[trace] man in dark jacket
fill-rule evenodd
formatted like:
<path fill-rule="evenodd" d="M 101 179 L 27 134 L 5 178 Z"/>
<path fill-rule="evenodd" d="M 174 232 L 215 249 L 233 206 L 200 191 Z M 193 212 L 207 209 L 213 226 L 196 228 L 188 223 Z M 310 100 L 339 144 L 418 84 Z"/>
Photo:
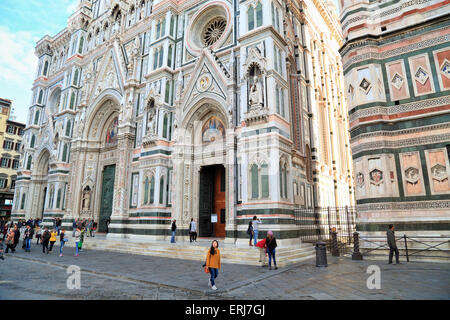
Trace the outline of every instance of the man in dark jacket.
<path fill-rule="evenodd" d="M 45 253 L 45 248 L 47 251 L 47 255 L 49 252 L 49 241 L 51 237 L 51 235 L 48 229 L 48 227 L 45 227 L 45 230 L 42 236 L 43 253 Z"/>
<path fill-rule="evenodd" d="M 395 229 L 394 225 L 390 224 L 387 233 L 387 242 L 389 246 L 390 250 L 389 255 L 389 264 L 392 264 L 393 253 L 395 252 L 396 259 L 396 263 L 399 264 L 400 264 L 399 259 L 399 251 L 396 245 L 396 242 L 394 229 Z"/>

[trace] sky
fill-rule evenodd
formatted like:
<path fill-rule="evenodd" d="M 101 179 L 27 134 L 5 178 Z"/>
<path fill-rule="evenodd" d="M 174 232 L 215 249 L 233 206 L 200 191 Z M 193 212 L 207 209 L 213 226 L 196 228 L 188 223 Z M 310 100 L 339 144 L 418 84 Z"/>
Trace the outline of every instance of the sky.
<path fill-rule="evenodd" d="M 79 0 L 0 0 L 0 10 L 1 14 L 0 25 L 0 97 L 13 101 L 14 115 L 19 122 L 26 122 L 27 111 L 30 105 L 31 91 L 37 65 L 37 58 L 34 53 L 36 42 L 47 34 L 53 36 L 67 26 L 67 19 L 75 10 Z"/>
<path fill-rule="evenodd" d="M 37 58 L 34 53 L 36 42 L 46 35 L 54 36 L 67 26 L 67 19 L 75 10 L 79 0 L 0 0 L 0 10 L 1 14 L 0 25 L 0 98 L 8 99 L 13 101 L 13 105 L 15 120 L 21 122 L 26 122 L 27 112 L 30 105 L 32 84 L 35 78 L 37 63 Z"/>

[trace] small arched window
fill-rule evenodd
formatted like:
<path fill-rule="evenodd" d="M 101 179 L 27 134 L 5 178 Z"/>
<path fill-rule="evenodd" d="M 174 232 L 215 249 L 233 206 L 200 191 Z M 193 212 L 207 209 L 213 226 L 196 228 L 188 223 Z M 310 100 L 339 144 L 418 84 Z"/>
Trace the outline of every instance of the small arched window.
<path fill-rule="evenodd" d="M 248 29 L 249 31 L 253 29 L 254 29 L 254 10 L 253 6 L 250 5 L 248 11 L 247 10 L 248 20 Z"/>
<path fill-rule="evenodd" d="M 48 68 L 49 64 L 48 61 L 45 61 L 43 73 L 44 76 L 47 76 Z"/>
<path fill-rule="evenodd" d="M 256 27 L 260 27 L 262 25 L 263 19 L 262 5 L 259 1 L 256 7 Z"/>
<path fill-rule="evenodd" d="M 79 71 L 80 70 L 76 69 L 74 75 L 73 81 L 73 85 L 76 85 L 74 86 L 78 85 Z"/>
<path fill-rule="evenodd" d="M 167 131 L 168 125 L 168 117 L 167 112 L 164 116 L 163 121 L 163 138 L 167 138 L 168 136 L 168 129 Z"/>
<path fill-rule="evenodd" d="M 29 154 L 26 168 L 27 170 L 31 170 L 32 160 L 32 156 L 30 155 Z"/>
<path fill-rule="evenodd" d="M 61 198 L 62 190 L 60 189 L 62 188 L 58 189 L 57 195 L 57 199 L 56 208 L 60 208 Z"/>
<path fill-rule="evenodd" d="M 42 88 L 39 92 L 38 100 L 38 104 L 42 104 L 43 96 L 43 91 Z"/>
<path fill-rule="evenodd" d="M 72 109 L 74 108 L 75 102 L 75 92 L 72 92 L 71 95 L 69 108 Z"/>
<path fill-rule="evenodd" d="M 30 147 L 33 148 L 34 148 L 35 144 L 35 136 L 34 133 L 31 137 Z"/>
<path fill-rule="evenodd" d="M 34 122 L 34 125 L 38 125 L 39 124 L 40 112 L 39 110 L 36 110 Z"/>
<path fill-rule="evenodd" d="M 159 202 L 160 204 L 164 204 L 164 177 L 161 177 L 160 179 L 160 183 L 159 198 Z"/>
<path fill-rule="evenodd" d="M 67 143 L 66 143 L 65 142 L 63 149 L 62 160 L 63 162 L 67 162 L 68 145 Z"/>
<path fill-rule="evenodd" d="M 72 121 L 68 120 L 66 125 L 66 129 L 65 134 L 67 137 L 70 137 L 71 133 L 71 122 Z"/>
<path fill-rule="evenodd" d="M 255 164 L 253 164 L 251 168 L 251 183 L 252 195 L 252 199 L 257 199 L 259 196 L 259 191 L 258 166 Z"/>
<path fill-rule="evenodd" d="M 267 164 L 263 164 L 261 167 L 261 181 L 262 197 L 264 198 L 268 198 L 269 196 L 269 181 L 268 166 Z"/>
<path fill-rule="evenodd" d="M 83 51 L 84 42 L 84 38 L 83 35 L 80 39 L 79 48 L 78 53 L 81 55 Z"/>
<path fill-rule="evenodd" d="M 22 209 L 20 210 L 24 209 L 25 202 L 26 198 L 26 193 L 23 193 L 22 198 L 20 209 Z"/>
<path fill-rule="evenodd" d="M 155 181 L 154 177 L 151 178 L 150 187 L 150 203 L 153 204 L 154 202 L 154 193 L 155 185 Z"/>
<path fill-rule="evenodd" d="M 149 181 L 148 176 L 145 180 L 144 185 L 144 205 L 147 204 L 148 204 L 149 192 Z"/>

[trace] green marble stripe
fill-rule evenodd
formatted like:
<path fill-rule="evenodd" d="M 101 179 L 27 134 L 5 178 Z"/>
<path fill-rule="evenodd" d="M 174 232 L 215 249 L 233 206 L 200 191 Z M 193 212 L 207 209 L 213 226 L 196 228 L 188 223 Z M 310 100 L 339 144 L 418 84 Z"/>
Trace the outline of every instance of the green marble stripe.
<path fill-rule="evenodd" d="M 59 173 L 67 174 L 71 172 L 68 170 L 56 170 L 54 171 L 50 171 L 49 170 L 48 175 Z"/>
<path fill-rule="evenodd" d="M 238 210 L 237 212 L 237 216 L 248 215 L 264 216 L 265 215 L 275 215 L 273 214 L 280 215 L 293 215 L 294 211 L 290 209 L 282 209 L 272 208 L 270 209 L 254 209 Z"/>
<path fill-rule="evenodd" d="M 449 145 L 449 142 L 444 142 L 446 143 L 442 143 L 423 145 L 415 146 L 399 148 L 386 148 L 376 149 L 359 152 L 358 153 L 353 155 L 354 160 L 367 155 L 391 154 L 396 154 L 401 153 L 418 151 L 425 150 L 441 148 L 447 148 L 445 147 Z"/>
<path fill-rule="evenodd" d="M 441 195 L 435 195 L 413 196 L 393 197 L 373 198 L 369 198 L 357 200 L 357 205 L 376 203 L 380 203 L 403 202 L 407 202 L 428 201 L 432 201 L 449 200 L 450 198 L 450 194 L 443 194 Z"/>
<path fill-rule="evenodd" d="M 388 99 L 389 92 L 386 92 L 386 97 L 389 102 L 373 102 L 356 106 L 348 112 L 350 116 L 357 111 L 366 109 L 374 107 L 396 107 L 395 102 L 390 100 L 390 96 Z M 448 96 L 449 94 L 448 89 L 447 91 L 441 92 L 432 93 L 421 96 L 413 97 L 406 99 L 398 100 L 401 105 L 410 103 L 414 102 L 418 102 L 430 99 L 433 99 L 444 96 Z M 385 79 L 387 79 L 387 75 L 384 68 L 383 70 L 383 75 Z M 435 78 L 436 74 L 433 74 L 433 79 Z M 437 83 L 438 81 L 436 76 Z"/>
<path fill-rule="evenodd" d="M 278 239 L 295 239 L 299 238 L 301 234 L 299 230 L 287 230 L 277 231 L 273 231 L 274 236 Z M 244 231 L 228 231 L 230 230 L 226 231 L 226 237 L 240 239 L 249 239 L 249 235 Z M 260 230 L 258 234 L 258 239 L 262 239 L 266 237 L 267 235 L 267 231 Z M 303 233 L 304 235 L 304 230 Z"/>
<path fill-rule="evenodd" d="M 171 155 L 172 153 L 171 151 L 163 150 L 151 150 L 153 151 L 149 151 L 141 153 L 138 157 L 133 158 L 132 162 L 140 160 L 139 159 L 139 158 L 151 155 L 158 154 Z"/>
<path fill-rule="evenodd" d="M 369 232 L 373 232 L 388 231 L 388 224 L 394 224 L 395 228 L 395 232 L 399 235 L 399 232 L 414 231 L 450 231 L 450 223 L 446 222 L 438 223 L 440 222 L 434 222 L 430 223 L 425 221 L 420 223 L 415 223 L 417 222 L 412 223 L 398 222 L 393 221 L 388 223 L 359 223 L 355 226 L 357 231 Z"/>
<path fill-rule="evenodd" d="M 274 132 L 276 132 L 285 137 L 289 139 L 290 139 L 290 134 L 287 133 L 281 129 L 273 126 L 274 127 L 263 128 L 246 132 L 242 133 L 241 137 L 248 137 L 256 135 L 269 133 Z"/>
<path fill-rule="evenodd" d="M 136 213 L 131 213 L 130 212 L 129 217 L 171 217 L 171 212 L 140 212 Z"/>
<path fill-rule="evenodd" d="M 149 224 L 162 225 L 172 224 L 170 220 L 155 219 L 149 220 L 134 219 L 132 220 L 127 220 L 123 221 L 111 220 L 112 225 L 113 224 L 115 223 L 126 224 L 145 225 Z"/>
<path fill-rule="evenodd" d="M 450 122 L 450 113 L 425 118 L 415 119 L 403 121 L 392 123 L 379 123 L 364 125 L 354 129 L 350 133 L 352 139 L 362 134 L 382 131 L 389 132 L 410 129 L 439 124 L 448 123 Z"/>
<path fill-rule="evenodd" d="M 261 222 L 262 222 L 261 225 L 262 226 L 266 224 L 277 224 L 281 225 L 290 224 L 295 224 L 295 219 L 292 218 L 288 219 L 284 219 L 270 218 L 268 219 L 262 219 Z M 237 225 L 248 225 L 251 220 L 252 222 L 252 219 L 237 219 L 236 222 Z"/>
<path fill-rule="evenodd" d="M 16 181 L 25 180 L 31 180 L 31 177 L 18 177 L 16 180 Z"/>

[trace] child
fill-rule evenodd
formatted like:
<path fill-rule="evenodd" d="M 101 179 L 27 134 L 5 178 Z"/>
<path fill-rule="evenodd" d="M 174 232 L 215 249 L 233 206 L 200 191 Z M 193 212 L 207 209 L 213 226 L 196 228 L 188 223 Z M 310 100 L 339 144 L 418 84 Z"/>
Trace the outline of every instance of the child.
<path fill-rule="evenodd" d="M 50 242 L 50 246 L 49 251 L 51 252 L 54 245 L 56 241 L 56 236 L 57 238 L 58 233 L 54 228 L 51 233 Z"/>
<path fill-rule="evenodd" d="M 37 244 L 39 244 L 42 233 L 42 229 L 38 226 L 36 228 L 36 234 Z"/>

